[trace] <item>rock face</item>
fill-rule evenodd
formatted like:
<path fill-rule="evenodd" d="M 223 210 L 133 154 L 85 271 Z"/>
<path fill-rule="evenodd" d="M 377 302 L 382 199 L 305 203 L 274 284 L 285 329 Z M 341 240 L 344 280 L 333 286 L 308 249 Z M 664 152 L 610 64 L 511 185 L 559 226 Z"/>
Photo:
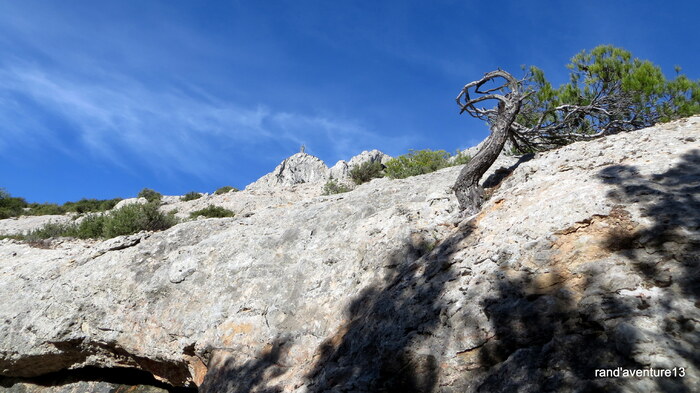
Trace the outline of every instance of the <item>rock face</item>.
<path fill-rule="evenodd" d="M 391 156 L 385 154 L 378 150 L 375 149 L 370 151 L 364 151 L 358 155 L 351 158 L 349 162 L 342 160 L 338 161 L 334 166 L 330 168 L 330 175 L 333 179 L 348 180 L 350 176 L 350 171 L 355 167 L 367 162 L 379 162 L 384 164 L 392 158 Z"/>
<path fill-rule="evenodd" d="M 305 153 L 296 153 L 279 164 L 272 173 L 269 173 L 247 187 L 245 189 L 265 188 L 281 186 L 289 186 L 302 183 L 324 182 L 328 177 L 328 167 L 318 158 Z"/>
<path fill-rule="evenodd" d="M 43 216 L 24 216 L 5 219 L 0 220 L 0 236 L 5 235 L 14 235 L 25 234 L 29 232 L 45 225 L 48 223 L 67 223 L 72 221 L 72 217 L 68 215 L 45 215 Z"/>
<path fill-rule="evenodd" d="M 477 216 L 461 218 L 451 188 L 460 167 L 400 180 L 376 179 L 342 195 L 319 196 L 296 189 L 286 202 L 271 197 L 234 218 L 190 221 L 159 233 L 143 233 L 100 243 L 62 240 L 45 249 L 10 240 L 0 241 L 0 374 L 32 384 L 32 378 L 60 370 L 125 367 L 150 373 L 157 379 L 176 386 L 198 386 L 200 392 L 387 392 L 700 391 L 700 116 L 647 129 L 569 146 L 532 157 L 501 157 L 483 179 L 491 196 Z M 668 370 L 677 376 L 601 378 L 599 370 Z M 0 391 L 24 388 L 8 379 L 0 384 Z M 254 189 L 225 196 L 254 200 Z"/>
<path fill-rule="evenodd" d="M 356 166 L 360 165 L 365 162 L 379 162 L 384 163 L 392 158 L 376 149 L 371 151 L 364 151 L 358 155 L 351 158 L 349 162 L 343 160 L 339 161 L 332 167 L 328 168 L 323 161 L 316 157 L 303 153 L 297 153 L 286 159 L 276 167 L 274 171 L 264 176 L 255 182 L 247 186 L 245 190 L 255 190 L 276 188 L 288 186 L 293 186 L 298 184 L 311 183 L 322 184 L 332 178 L 344 182 L 349 180 L 349 172 Z"/>
<path fill-rule="evenodd" d="M 114 207 L 114 209 L 119 209 L 125 206 L 131 205 L 134 204 L 145 204 L 149 201 L 146 198 L 142 197 L 138 197 L 136 198 L 130 198 L 119 201 Z"/>

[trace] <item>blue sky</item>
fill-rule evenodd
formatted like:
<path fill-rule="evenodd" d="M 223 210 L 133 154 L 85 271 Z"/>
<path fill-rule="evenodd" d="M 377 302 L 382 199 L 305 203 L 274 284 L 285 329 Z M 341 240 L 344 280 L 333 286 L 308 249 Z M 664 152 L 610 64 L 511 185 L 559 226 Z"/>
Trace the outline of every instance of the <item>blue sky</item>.
<path fill-rule="evenodd" d="M 301 144 L 329 165 L 374 147 L 394 156 L 422 148 L 453 150 L 472 146 L 488 135 L 488 128 L 477 120 L 459 115 L 454 98 L 464 84 L 499 66 L 521 76 L 520 65 L 538 65 L 556 85 L 567 80 L 565 65 L 575 53 L 604 43 L 623 47 L 657 64 L 670 76 L 676 64 L 691 78 L 700 79 L 700 35 L 697 28 L 699 1 L 437 1 L 109 1 L 0 1 L 0 187 L 34 202 L 62 202 L 87 198 L 132 197 L 145 186 L 172 196 L 192 191 L 211 192 L 224 184 L 241 188 L 273 169 L 282 159 L 298 151 Z"/>

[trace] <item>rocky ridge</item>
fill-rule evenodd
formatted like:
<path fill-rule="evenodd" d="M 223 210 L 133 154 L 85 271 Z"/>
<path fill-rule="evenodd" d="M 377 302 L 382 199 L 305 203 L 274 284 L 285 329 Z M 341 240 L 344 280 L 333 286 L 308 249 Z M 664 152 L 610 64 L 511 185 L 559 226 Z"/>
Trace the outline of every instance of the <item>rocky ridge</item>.
<path fill-rule="evenodd" d="M 330 179 L 335 179 L 344 182 L 350 182 L 349 177 L 349 172 L 355 167 L 367 162 L 379 162 L 384 163 L 388 161 L 391 157 L 375 149 L 371 151 L 364 151 L 347 162 L 343 160 L 338 161 L 333 167 L 329 168 L 318 158 L 302 152 L 297 153 L 286 159 L 276 167 L 274 171 L 262 177 L 255 182 L 247 186 L 245 190 L 277 188 L 281 186 L 291 186 L 306 183 L 324 183 Z"/>
<path fill-rule="evenodd" d="M 0 376 L 0 391 L 77 392 L 75 382 L 40 386 L 32 378 L 65 369 L 83 370 L 87 367 L 138 369 L 174 386 L 197 386 L 200 392 L 364 392 L 387 391 L 423 392 L 576 391 L 699 391 L 700 291 L 700 116 L 651 128 L 570 146 L 534 156 L 500 159 L 483 179 L 490 196 L 479 215 L 461 218 L 450 188 L 460 168 L 447 168 L 434 173 L 400 180 L 376 179 L 348 193 L 321 197 L 306 183 L 289 186 L 287 194 L 254 189 L 222 196 L 247 210 L 233 218 L 190 221 L 159 233 L 142 233 L 101 242 L 61 240 L 43 249 L 12 240 L 0 241 Z M 597 378 L 596 369 L 683 369 L 683 378 Z M 115 381 L 101 381 L 92 389 L 108 389 Z"/>

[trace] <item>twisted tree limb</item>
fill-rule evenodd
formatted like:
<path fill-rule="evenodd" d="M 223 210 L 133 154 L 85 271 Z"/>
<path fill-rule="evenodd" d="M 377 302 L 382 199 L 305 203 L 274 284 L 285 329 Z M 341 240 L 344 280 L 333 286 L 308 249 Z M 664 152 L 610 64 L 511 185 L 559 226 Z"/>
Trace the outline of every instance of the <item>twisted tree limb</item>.
<path fill-rule="evenodd" d="M 486 73 L 482 79 L 466 84 L 456 99 L 462 113 L 466 112 L 472 116 L 490 122 L 491 133 L 481 149 L 461 171 L 453 187 L 461 209 L 469 215 L 478 212 L 483 201 L 483 190 L 478 181 L 498 157 L 507 139 L 512 136 L 513 124 L 521 106 L 522 101 L 525 97 L 520 90 L 520 82 L 509 73 L 502 70 L 498 70 Z M 503 79 L 505 82 L 497 87 L 482 91 L 481 87 L 488 82 Z M 476 103 L 497 100 L 497 107 L 489 109 L 476 107 Z M 471 99 L 470 92 L 471 88 L 477 94 L 482 95 Z M 496 94 L 495 91 L 502 91 L 506 94 Z"/>

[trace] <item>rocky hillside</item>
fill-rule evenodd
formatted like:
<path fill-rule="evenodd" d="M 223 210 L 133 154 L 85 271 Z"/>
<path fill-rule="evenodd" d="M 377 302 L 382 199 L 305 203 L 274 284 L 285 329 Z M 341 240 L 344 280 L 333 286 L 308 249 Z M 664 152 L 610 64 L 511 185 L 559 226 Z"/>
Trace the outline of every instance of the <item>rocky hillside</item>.
<path fill-rule="evenodd" d="M 137 234 L 101 242 L 58 239 L 39 248 L 13 240 L 0 241 L 0 392 L 196 391 L 207 392 L 546 392 L 550 391 L 677 392 L 700 391 L 700 116 L 647 129 L 570 146 L 533 156 L 500 159 L 483 180 L 491 197 L 477 216 L 462 218 L 450 188 L 460 167 L 400 180 L 376 179 L 347 193 L 328 196 L 302 191 L 313 184 L 290 186 L 291 198 L 265 187 L 225 195 L 247 210 L 233 218 L 189 221 L 162 232 Z M 601 378 L 599 369 L 668 370 L 677 376 Z"/>

